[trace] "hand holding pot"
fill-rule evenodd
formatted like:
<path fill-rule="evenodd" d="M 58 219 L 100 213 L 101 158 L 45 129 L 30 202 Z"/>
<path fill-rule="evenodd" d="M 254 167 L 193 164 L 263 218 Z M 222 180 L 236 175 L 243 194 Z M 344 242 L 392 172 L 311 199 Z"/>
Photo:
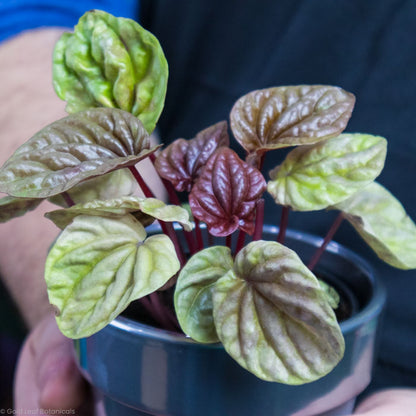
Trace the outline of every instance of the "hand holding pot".
<path fill-rule="evenodd" d="M 369 416 L 414 416 L 416 413 L 416 390 L 412 389 L 392 389 L 388 390 L 382 391 L 371 396 L 359 405 L 354 415 Z"/>
<path fill-rule="evenodd" d="M 94 412 L 89 387 L 79 372 L 75 362 L 72 342 L 59 332 L 54 318 L 52 313 L 43 319 L 32 331 L 27 339 L 21 352 L 17 368 L 15 384 L 15 394 L 14 401 L 16 409 L 29 410 L 41 409 L 60 410 L 65 410 L 74 414 L 91 416 Z M 43 414 L 42 410 L 39 414 Z"/>

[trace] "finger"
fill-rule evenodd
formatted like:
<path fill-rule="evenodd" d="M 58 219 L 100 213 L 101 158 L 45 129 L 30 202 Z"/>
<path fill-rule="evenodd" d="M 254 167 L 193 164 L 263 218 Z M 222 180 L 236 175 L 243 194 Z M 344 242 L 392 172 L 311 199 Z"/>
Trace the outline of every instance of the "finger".
<path fill-rule="evenodd" d="M 87 400 L 88 388 L 77 368 L 72 345 L 72 341 L 64 337 L 58 330 L 54 317 L 50 315 L 44 319 L 31 334 L 23 348 L 16 379 L 16 407 L 20 408 L 19 401 L 23 407 L 29 404 L 22 396 L 23 391 L 30 396 L 31 409 L 70 410 L 76 409 Z"/>

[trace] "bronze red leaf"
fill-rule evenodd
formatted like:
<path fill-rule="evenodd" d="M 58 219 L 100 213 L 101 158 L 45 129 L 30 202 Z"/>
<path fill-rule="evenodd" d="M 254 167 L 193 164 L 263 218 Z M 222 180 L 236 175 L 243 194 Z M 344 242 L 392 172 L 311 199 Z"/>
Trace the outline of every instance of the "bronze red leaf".
<path fill-rule="evenodd" d="M 160 176 L 165 179 L 169 180 L 177 191 L 185 191 L 190 192 L 193 185 L 200 175 L 205 165 L 212 154 L 220 147 L 229 145 L 229 138 L 227 130 L 227 122 L 222 121 L 199 132 L 192 140 L 178 139 L 162 151 L 155 162 L 155 166 Z"/>
<path fill-rule="evenodd" d="M 207 163 L 200 177 L 193 187 L 189 197 L 190 206 L 194 216 L 207 224 L 210 233 L 216 236 L 226 236 L 240 229 L 250 234 L 254 233 L 254 223 L 256 203 L 266 189 L 266 182 L 260 171 L 241 160 L 235 152 L 228 148 L 219 148 L 211 157 Z"/>

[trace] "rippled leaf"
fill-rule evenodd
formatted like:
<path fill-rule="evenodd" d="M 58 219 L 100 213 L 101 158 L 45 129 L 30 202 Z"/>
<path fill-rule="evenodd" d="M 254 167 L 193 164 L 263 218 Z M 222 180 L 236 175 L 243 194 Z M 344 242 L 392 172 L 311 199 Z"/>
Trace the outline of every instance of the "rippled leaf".
<path fill-rule="evenodd" d="M 56 319 L 61 332 L 69 338 L 79 338 L 89 336 L 103 328 L 123 311 L 130 302 L 153 292 L 164 285 L 179 269 L 179 264 L 172 241 L 166 235 L 156 235 L 146 238 L 146 233 L 142 225 L 130 215 L 116 219 L 81 215 L 77 217 L 61 234 L 49 253 L 45 268 L 45 275 L 50 303 L 54 305 L 57 315 Z"/>
<path fill-rule="evenodd" d="M 34 199 L 18 198 L 7 196 L 0 199 L 0 223 L 5 222 L 17 217 L 22 216 L 27 212 L 35 209 L 42 201 L 42 199 Z"/>
<path fill-rule="evenodd" d="M 75 217 L 81 215 L 93 215 L 116 218 L 131 214 L 144 225 L 148 225 L 156 219 L 166 222 L 178 222 L 188 231 L 192 230 L 192 226 L 189 220 L 189 215 L 185 208 L 174 205 L 166 205 L 164 202 L 154 198 L 142 198 L 134 196 L 126 196 L 109 200 L 95 200 L 82 204 L 78 204 L 66 209 L 57 210 L 47 213 L 45 216 L 53 221 L 58 227 L 62 229 L 72 222 Z M 147 221 L 150 216 L 151 222 Z"/>
<path fill-rule="evenodd" d="M 353 196 L 333 207 L 342 211 L 345 217 L 354 227 L 362 237 L 382 260 L 395 267 L 406 270 L 416 268 L 416 225 L 408 215 L 399 201 L 387 190 L 381 185 L 377 183 L 372 183 L 362 190 L 354 194 Z"/>
<path fill-rule="evenodd" d="M 194 216 L 207 224 L 209 232 L 216 236 L 227 236 L 239 228 L 251 235 L 254 231 L 254 220 L 256 203 L 266 188 L 266 184 L 261 172 L 244 162 L 230 148 L 221 148 L 214 153 L 209 160 L 202 174 L 194 186 L 189 196 L 189 202 Z"/>
<path fill-rule="evenodd" d="M 182 329 L 185 333 L 197 341 L 207 343 L 219 341 L 216 332 L 213 317 L 212 293 L 213 287 L 217 280 L 225 275 L 233 266 L 233 262 L 229 248 L 220 246 L 214 246 L 201 251 L 192 256 L 182 270 L 178 278 L 176 286 L 174 299 L 175 305 L 175 310 Z"/>
<path fill-rule="evenodd" d="M 198 133 L 196 137 L 190 140 L 180 139 L 176 140 L 160 153 L 156 161 L 155 166 L 160 176 L 170 181 L 178 192 L 185 191 L 190 192 L 193 185 L 200 175 L 205 165 L 212 154 L 220 147 L 229 145 L 229 138 L 227 130 L 227 124 L 224 120 Z"/>
<path fill-rule="evenodd" d="M 331 371 L 344 355 L 344 341 L 334 313 L 323 290 L 315 277 L 293 251 L 275 242 L 265 241 L 257 241 L 251 243 L 238 253 L 233 269 L 216 282 L 213 292 L 214 318 L 217 333 L 226 350 L 238 363 L 261 379 L 289 384 L 300 384 L 318 379 Z"/>
<path fill-rule="evenodd" d="M 17 197 L 38 198 L 44 198 L 59 194 L 70 189 L 85 180 L 107 173 L 116 169 L 133 165 L 155 151 L 157 147 L 150 149 L 150 138 L 139 120 L 130 114 L 121 110 L 101 108 L 89 110 L 69 116 L 55 122 L 44 128 L 18 149 L 0 170 L 0 192 L 4 192 Z"/>
<path fill-rule="evenodd" d="M 284 162 L 270 173 L 271 180 L 268 184 L 268 191 L 279 205 L 291 206 L 294 210 L 305 211 L 324 209 L 345 199 L 374 180 L 383 169 L 386 155 L 387 143 L 383 137 L 361 134 L 343 134 L 338 137 L 309 146 L 298 147 L 289 153 Z"/>
<path fill-rule="evenodd" d="M 235 104 L 231 113 L 231 126 L 234 136 L 249 153 L 265 151 L 278 148 L 303 144 L 310 144 L 339 135 L 345 128 L 351 115 L 355 100 L 354 96 L 338 87 L 319 85 L 311 86 L 307 85 L 278 87 L 254 91 L 240 98 Z"/>
<path fill-rule="evenodd" d="M 94 107 L 112 107 L 128 111 L 140 119 L 148 132 L 152 132 L 163 108 L 167 85 L 168 66 L 158 40 L 135 21 L 124 18 L 117 18 L 100 10 L 93 10 L 82 16 L 72 35 L 66 32 L 56 44 L 53 60 L 53 70 L 54 86 L 58 96 L 67 102 L 66 110 L 70 113 L 81 111 Z"/>
<path fill-rule="evenodd" d="M 68 193 L 71 199 L 75 204 L 88 202 L 97 199 L 102 200 L 106 200 L 133 194 L 138 187 L 137 183 L 130 171 L 127 169 L 120 169 L 95 178 L 87 180 L 72 188 Z M 49 198 L 50 202 L 63 207 L 67 207 L 67 203 L 61 195 L 57 195 Z"/>

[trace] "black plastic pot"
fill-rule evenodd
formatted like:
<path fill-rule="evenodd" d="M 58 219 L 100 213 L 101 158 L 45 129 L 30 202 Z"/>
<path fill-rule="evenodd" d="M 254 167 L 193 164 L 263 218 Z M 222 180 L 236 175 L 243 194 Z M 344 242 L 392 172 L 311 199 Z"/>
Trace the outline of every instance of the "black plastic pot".
<path fill-rule="evenodd" d="M 101 394 L 108 416 L 168 415 L 173 416 L 307 416 L 311 415 L 334 416 L 349 414 L 353 409 L 355 398 L 370 382 L 374 355 L 377 325 L 385 300 L 385 291 L 380 285 L 367 262 L 349 250 L 335 243 L 330 243 L 317 268 L 317 272 L 325 276 L 344 293 L 346 299 L 356 311 L 353 316 L 341 324 L 346 344 L 345 357 L 330 374 L 315 382 L 300 386 L 289 386 L 260 380 L 237 364 L 224 350 L 220 344 L 202 345 L 178 334 L 158 329 L 121 317 L 93 336 L 76 342 L 79 362 L 86 376 Z M 306 263 L 321 242 L 320 238 L 294 231 L 289 231 L 286 244 L 299 253 Z M 278 229 L 266 226 L 263 239 L 273 239 Z"/>

